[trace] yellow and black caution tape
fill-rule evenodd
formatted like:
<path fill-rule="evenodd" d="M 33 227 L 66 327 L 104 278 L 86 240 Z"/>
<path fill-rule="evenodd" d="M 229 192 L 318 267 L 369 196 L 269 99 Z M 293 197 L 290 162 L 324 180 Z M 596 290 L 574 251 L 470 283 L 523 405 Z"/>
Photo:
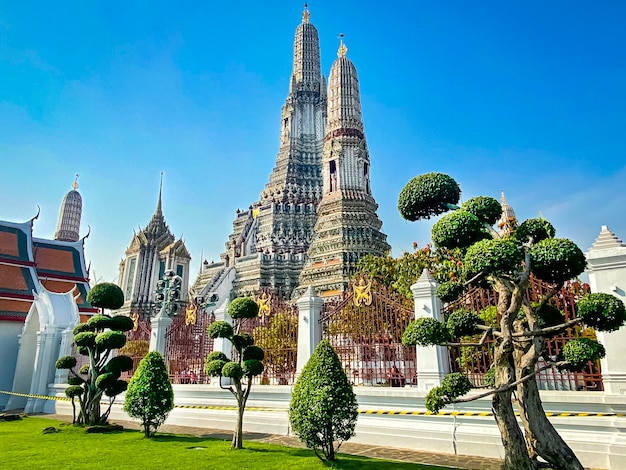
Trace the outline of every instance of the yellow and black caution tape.
<path fill-rule="evenodd" d="M 493 416 L 493 412 L 451 411 L 441 411 L 434 413 L 427 411 L 384 410 L 376 409 L 369 409 L 365 410 L 359 409 L 357 413 L 365 415 L 387 415 L 410 416 L 437 416 L 482 417 L 489 417 Z M 625 417 L 626 413 L 579 412 L 581 413 L 567 412 L 546 412 L 546 417 Z M 175 405 L 174 408 L 186 409 L 221 410 L 231 411 L 239 409 L 235 406 L 195 405 Z M 36 395 L 4 391 L 0 390 L 0 393 L 25 397 L 50 400 L 63 401 L 71 401 L 69 397 L 54 396 Z M 257 407 L 246 407 L 246 411 L 283 412 L 288 411 L 283 408 Z M 520 414 L 515 413 L 517 417 Z"/>

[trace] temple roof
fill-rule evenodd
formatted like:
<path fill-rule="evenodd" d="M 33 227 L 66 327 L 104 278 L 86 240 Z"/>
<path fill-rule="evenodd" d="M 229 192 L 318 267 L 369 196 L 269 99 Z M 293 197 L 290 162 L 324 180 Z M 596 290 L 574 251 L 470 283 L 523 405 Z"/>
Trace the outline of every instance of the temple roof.
<path fill-rule="evenodd" d="M 591 251 L 624 247 L 626 246 L 613 232 L 609 230 L 608 226 L 602 225 L 601 231 L 599 235 L 594 242 L 590 250 Z"/>

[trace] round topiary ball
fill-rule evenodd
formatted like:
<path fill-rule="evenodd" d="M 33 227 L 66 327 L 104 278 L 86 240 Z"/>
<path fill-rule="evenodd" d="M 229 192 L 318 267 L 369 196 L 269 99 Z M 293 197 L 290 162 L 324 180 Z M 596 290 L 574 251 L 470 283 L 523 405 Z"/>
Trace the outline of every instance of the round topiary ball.
<path fill-rule="evenodd" d="M 105 389 L 104 390 L 104 394 L 109 397 L 113 397 L 118 395 L 126 391 L 128 387 L 128 383 L 124 380 L 119 379 L 114 383 Z"/>
<path fill-rule="evenodd" d="M 111 327 L 111 317 L 104 315 L 95 315 L 87 321 L 87 326 L 91 327 L 92 331 L 99 330 L 103 330 Z"/>
<path fill-rule="evenodd" d="M 245 348 L 254 344 L 254 338 L 248 333 L 244 332 L 239 334 L 234 334 L 232 338 L 232 342 L 236 349 L 240 351 Z"/>
<path fill-rule="evenodd" d="M 247 377 L 251 377 L 259 375 L 263 372 L 264 366 L 262 362 L 258 360 L 254 359 L 250 359 L 243 362 L 243 374 Z"/>
<path fill-rule="evenodd" d="M 124 332 L 132 330 L 134 328 L 134 324 L 133 320 L 129 317 L 124 315 L 117 315 L 110 318 L 110 324 L 109 328 L 113 330 L 122 331 Z"/>
<path fill-rule="evenodd" d="M 98 376 L 96 380 L 96 385 L 100 390 L 104 390 L 111 387 L 115 385 L 115 383 L 119 377 L 119 375 L 112 373 L 105 373 Z"/>
<path fill-rule="evenodd" d="M 207 332 L 210 338 L 230 338 L 234 334 L 232 326 L 228 323 L 224 321 L 216 321 L 211 324 L 207 327 Z"/>
<path fill-rule="evenodd" d="M 87 302 L 93 306 L 98 308 L 111 309 L 115 310 L 121 307 L 124 303 L 124 296 L 120 287 L 115 284 L 106 282 L 94 285 L 87 295 Z"/>
<path fill-rule="evenodd" d="M 531 269 L 533 274 L 538 278 L 546 282 L 559 284 L 564 282 L 577 276 L 583 272 L 586 266 L 586 261 L 585 256 L 578 246 L 573 242 L 567 239 L 549 238 L 541 241 L 533 245 L 531 249 Z"/>
<path fill-rule="evenodd" d="M 477 326 L 479 325 L 481 321 L 479 316 L 475 313 L 467 310 L 459 309 L 461 310 L 456 310 L 449 314 L 447 319 L 446 326 L 449 332 L 452 337 L 458 337 L 475 334 L 480 331 Z"/>
<path fill-rule="evenodd" d="M 236 319 L 249 318 L 253 318 L 257 316 L 259 308 L 257 304 L 253 299 L 246 297 L 235 298 L 229 305 L 228 308 L 228 313 L 231 318 Z"/>
<path fill-rule="evenodd" d="M 439 299 L 444 302 L 451 302 L 455 300 L 460 297 L 463 292 L 464 288 L 463 284 L 453 281 L 449 281 L 441 284 L 437 287 L 436 294 Z"/>
<path fill-rule="evenodd" d="M 230 360 L 223 352 L 219 351 L 213 351 L 207 355 L 206 361 L 209 362 L 209 361 L 218 360 L 225 362 L 226 362 Z"/>
<path fill-rule="evenodd" d="M 83 332 L 87 332 L 94 331 L 94 329 L 87 323 L 81 323 L 77 325 L 76 325 L 73 330 L 73 334 L 76 335 Z"/>
<path fill-rule="evenodd" d="M 238 362 L 231 361 L 225 364 L 222 369 L 222 376 L 232 378 L 236 380 L 240 379 L 243 375 L 243 371 L 241 367 Z"/>
<path fill-rule="evenodd" d="M 124 346 L 127 340 L 126 336 L 123 332 L 115 331 L 105 331 L 105 332 L 98 334 L 95 339 L 95 343 L 97 347 L 100 351 L 116 349 L 120 348 Z"/>
<path fill-rule="evenodd" d="M 56 369 L 70 369 L 76 366 L 77 362 L 76 358 L 72 356 L 67 355 L 60 358 L 56 361 L 55 365 Z"/>
<path fill-rule="evenodd" d="M 535 313 L 540 320 L 542 327 L 548 327 L 558 325 L 565 321 L 565 317 L 563 313 L 556 307 L 552 305 L 548 304 L 543 304 L 539 309 L 535 309 Z"/>
<path fill-rule="evenodd" d="M 68 384 L 71 385 L 75 386 L 76 385 L 82 385 L 85 381 L 80 377 L 75 376 L 72 376 L 68 377 Z"/>
<path fill-rule="evenodd" d="M 224 366 L 229 362 L 228 360 L 214 359 L 210 360 L 207 356 L 207 360 L 205 364 L 205 370 L 208 376 L 216 377 L 222 375 L 222 371 Z"/>
<path fill-rule="evenodd" d="M 74 336 L 74 342 L 79 349 L 80 354 L 84 354 L 80 351 L 80 347 L 91 347 L 95 346 L 96 333 L 92 332 L 82 332 Z"/>
<path fill-rule="evenodd" d="M 250 360 L 256 360 L 260 361 L 264 359 L 264 353 L 263 349 L 257 346 L 251 345 L 246 348 L 243 353 L 243 361 Z"/>
<path fill-rule="evenodd" d="M 422 317 L 410 322 L 403 334 L 402 339 L 402 343 L 406 346 L 428 346 L 442 344 L 448 342 L 449 338 L 449 333 L 445 324 L 432 318 Z"/>
<path fill-rule="evenodd" d="M 554 237 L 556 231 L 553 225 L 545 219 L 541 218 L 531 218 L 533 219 L 528 219 L 523 222 L 517 228 L 514 235 L 516 239 L 523 243 L 528 242 L 529 238 L 532 238 L 533 244 L 543 240 Z"/>
<path fill-rule="evenodd" d="M 82 386 L 76 385 L 71 385 L 65 389 L 65 395 L 70 398 L 72 398 L 80 396 L 84 393 Z"/>
<path fill-rule="evenodd" d="M 480 196 L 471 198 L 461 205 L 461 209 L 471 213 L 477 217 L 483 224 L 494 225 L 501 215 L 502 213 L 502 207 L 499 201 L 491 197 L 485 196 Z"/>
<path fill-rule="evenodd" d="M 105 370 L 112 373 L 119 374 L 123 372 L 132 370 L 134 366 L 133 360 L 131 357 L 123 355 L 118 355 L 109 360 L 109 361 L 105 366 Z"/>
<path fill-rule="evenodd" d="M 433 225 L 432 232 L 432 238 L 433 242 L 437 248 L 465 248 L 489 236 L 485 231 L 483 223 L 474 215 L 464 210 L 460 209 L 444 216 Z"/>
<path fill-rule="evenodd" d="M 609 294 L 601 293 L 594 293 L 583 297 L 578 301 L 577 308 L 578 316 L 583 318 L 584 323 L 600 331 L 611 332 L 620 328 L 626 320 L 626 308 L 623 302 L 619 299 Z"/>
<path fill-rule="evenodd" d="M 564 360 L 566 360 L 569 364 L 565 367 L 569 370 L 574 371 L 582 371 L 587 365 L 588 361 L 596 361 L 605 357 L 606 353 L 604 346 L 597 341 L 589 338 L 582 337 L 578 338 L 570 339 L 564 346 L 562 351 Z"/>
<path fill-rule="evenodd" d="M 464 274 L 467 279 L 471 279 L 480 273 L 484 276 L 514 272 L 520 269 L 524 254 L 517 244 L 511 240 L 507 239 L 488 239 L 477 242 L 468 249 L 465 255 L 463 264 Z"/>
<path fill-rule="evenodd" d="M 460 396 L 464 395 L 470 391 L 472 387 L 472 385 L 468 378 L 464 374 L 457 372 L 448 374 L 442 381 L 441 387 L 447 397 L 451 400 L 453 400 Z"/>
<path fill-rule="evenodd" d="M 448 204 L 452 205 L 456 205 L 460 198 L 461 191 L 459 186 L 455 180 L 446 174 L 440 173 L 427 173 L 416 177 L 410 180 L 401 191 L 398 202 L 398 208 L 402 217 L 410 221 L 414 221 L 422 218 L 426 218 L 443 213 L 449 210 Z"/>

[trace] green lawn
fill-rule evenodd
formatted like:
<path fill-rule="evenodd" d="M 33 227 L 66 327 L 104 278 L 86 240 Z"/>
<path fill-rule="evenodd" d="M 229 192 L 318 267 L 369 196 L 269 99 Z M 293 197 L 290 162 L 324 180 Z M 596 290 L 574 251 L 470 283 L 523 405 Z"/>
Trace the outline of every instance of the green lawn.
<path fill-rule="evenodd" d="M 230 442 L 191 436 L 159 433 L 152 439 L 146 439 L 141 432 L 132 430 L 105 434 L 86 434 L 82 429 L 55 420 L 37 417 L 27 417 L 19 421 L 0 422 L 0 468 L 5 469 L 147 469 L 153 470 L 187 468 L 193 469 L 214 468 L 222 470 L 235 469 L 286 469 L 291 470 L 328 468 L 309 450 L 243 441 L 245 449 L 237 451 L 230 450 Z M 410 469 L 415 470 L 440 470 L 444 468 L 379 460 L 341 454 L 333 467 L 337 469 L 392 470 Z M 60 431 L 44 435 L 43 429 L 52 426 Z"/>

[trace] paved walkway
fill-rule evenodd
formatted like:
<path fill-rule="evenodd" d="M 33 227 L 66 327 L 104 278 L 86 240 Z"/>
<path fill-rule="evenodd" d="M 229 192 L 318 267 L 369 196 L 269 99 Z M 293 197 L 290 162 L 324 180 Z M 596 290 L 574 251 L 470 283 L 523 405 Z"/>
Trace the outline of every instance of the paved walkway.
<path fill-rule="evenodd" d="M 500 470 L 502 460 L 490 458 L 471 456 L 435 453 L 354 443 L 344 442 L 340 449 L 340 453 L 364 456 L 374 458 L 439 466 L 458 469 L 487 470 Z M 166 424 L 160 427 L 158 432 L 163 433 L 185 434 L 201 437 L 232 441 L 232 432 L 222 430 Z M 276 444 L 293 447 L 304 447 L 296 437 L 258 433 L 251 433 L 245 432 L 243 440 Z M 139 423 L 131 421 L 111 420 L 129 429 L 140 429 Z M 44 416 L 61 421 L 72 421 L 70 416 L 49 414 Z"/>

